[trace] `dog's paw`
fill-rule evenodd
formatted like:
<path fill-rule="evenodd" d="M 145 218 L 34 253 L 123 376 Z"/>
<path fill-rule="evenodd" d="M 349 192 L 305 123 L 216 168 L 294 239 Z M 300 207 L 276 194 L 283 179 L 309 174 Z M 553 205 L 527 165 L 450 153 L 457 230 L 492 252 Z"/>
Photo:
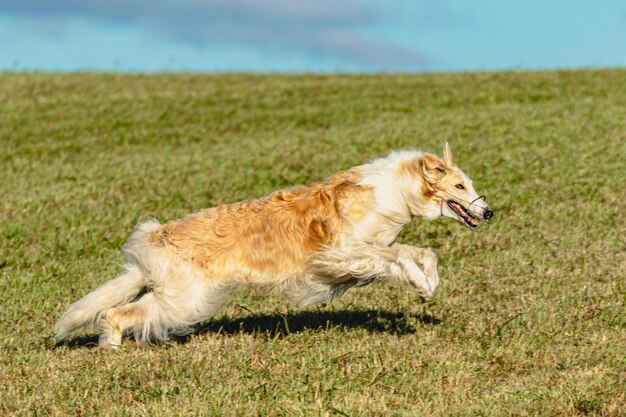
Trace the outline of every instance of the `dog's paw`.
<path fill-rule="evenodd" d="M 423 302 L 427 302 L 431 301 L 434 297 L 434 291 L 422 291 L 420 295 Z"/>

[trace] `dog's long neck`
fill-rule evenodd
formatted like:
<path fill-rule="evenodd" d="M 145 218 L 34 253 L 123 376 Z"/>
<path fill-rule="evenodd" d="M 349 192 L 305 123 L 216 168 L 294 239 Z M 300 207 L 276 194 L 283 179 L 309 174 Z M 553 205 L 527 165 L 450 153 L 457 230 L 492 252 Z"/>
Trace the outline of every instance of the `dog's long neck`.
<path fill-rule="evenodd" d="M 421 153 L 416 151 L 406 151 L 402 152 L 394 152 L 387 157 L 378 159 L 357 168 L 364 178 L 359 183 L 373 187 L 376 199 L 376 205 L 375 210 L 364 224 L 360 225 L 362 229 L 360 234 L 365 238 L 371 239 L 377 243 L 385 245 L 389 245 L 393 243 L 402 229 L 416 216 L 421 216 L 420 207 L 425 204 L 419 191 L 421 183 L 419 178 L 411 178 L 401 174 L 403 164 L 410 163 L 421 157 Z"/>

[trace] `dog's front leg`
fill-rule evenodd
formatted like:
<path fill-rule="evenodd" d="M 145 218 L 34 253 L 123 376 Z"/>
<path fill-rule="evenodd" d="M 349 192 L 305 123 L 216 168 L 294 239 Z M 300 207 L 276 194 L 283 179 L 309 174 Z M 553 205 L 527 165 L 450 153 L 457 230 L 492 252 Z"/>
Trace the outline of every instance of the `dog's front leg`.
<path fill-rule="evenodd" d="M 419 291 L 424 298 L 429 299 L 434 295 L 434 288 L 427 276 L 418 265 L 415 258 L 419 260 L 423 259 L 420 249 L 405 245 L 395 244 L 389 247 L 367 244 L 360 244 L 345 248 L 325 251 L 316 255 L 311 259 L 312 273 L 323 281 L 341 284 L 340 289 L 344 286 L 364 285 L 378 279 L 412 285 Z"/>
<path fill-rule="evenodd" d="M 437 259 L 435 254 L 430 248 L 420 248 L 402 244 L 396 243 L 391 246 L 397 248 L 398 254 L 397 261 L 407 272 L 408 278 L 408 282 L 419 290 L 427 289 L 422 293 L 426 299 L 431 299 L 439 283 L 439 279 L 437 269 Z"/>

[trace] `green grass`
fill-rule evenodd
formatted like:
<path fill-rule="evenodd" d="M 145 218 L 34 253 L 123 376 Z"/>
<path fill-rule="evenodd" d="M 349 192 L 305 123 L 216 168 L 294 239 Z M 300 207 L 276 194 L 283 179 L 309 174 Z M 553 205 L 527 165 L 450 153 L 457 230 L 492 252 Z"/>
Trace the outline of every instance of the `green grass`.
<path fill-rule="evenodd" d="M 626 415 L 626 223 L 622 212 L 626 198 L 626 70 L 533 73 L 343 76 L 0 74 L 0 300 L 0 414 L 31 415 L 418 415 L 430 416 L 575 415 Z M 378 284 L 352 291 L 325 307 L 293 311 L 284 300 L 251 291 L 240 291 L 214 320 L 199 325 L 196 334 L 165 344 L 138 348 L 129 340 L 118 351 L 93 348 L 94 337 L 86 333 L 54 348 L 52 326 L 69 304 L 117 273 L 122 260 L 119 250 L 136 223 L 154 217 L 163 221 L 218 204 L 266 194 L 278 188 L 307 183 L 399 148 L 419 148 L 439 152 L 447 138 L 457 161 L 497 213 L 490 229 L 474 234 L 451 220 L 412 222 L 399 238 L 404 242 L 433 248 L 439 256 L 442 285 L 435 299 L 425 305 L 411 289 Z"/>

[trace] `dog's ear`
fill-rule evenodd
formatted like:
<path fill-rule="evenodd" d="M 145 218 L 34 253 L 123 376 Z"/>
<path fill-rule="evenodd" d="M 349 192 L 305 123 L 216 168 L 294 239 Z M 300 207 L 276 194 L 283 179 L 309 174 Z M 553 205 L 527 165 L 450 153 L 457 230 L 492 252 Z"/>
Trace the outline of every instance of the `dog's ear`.
<path fill-rule="evenodd" d="M 434 184 L 438 182 L 446 175 L 447 171 L 447 167 L 445 163 L 440 159 L 432 155 L 427 154 L 420 158 L 419 161 L 420 172 L 427 182 L 431 184 Z"/>
<path fill-rule="evenodd" d="M 453 163 L 452 162 L 452 157 L 448 141 L 446 141 L 444 147 L 444 151 L 443 156 L 444 154 L 444 160 L 445 164 L 449 167 L 452 167 Z"/>

